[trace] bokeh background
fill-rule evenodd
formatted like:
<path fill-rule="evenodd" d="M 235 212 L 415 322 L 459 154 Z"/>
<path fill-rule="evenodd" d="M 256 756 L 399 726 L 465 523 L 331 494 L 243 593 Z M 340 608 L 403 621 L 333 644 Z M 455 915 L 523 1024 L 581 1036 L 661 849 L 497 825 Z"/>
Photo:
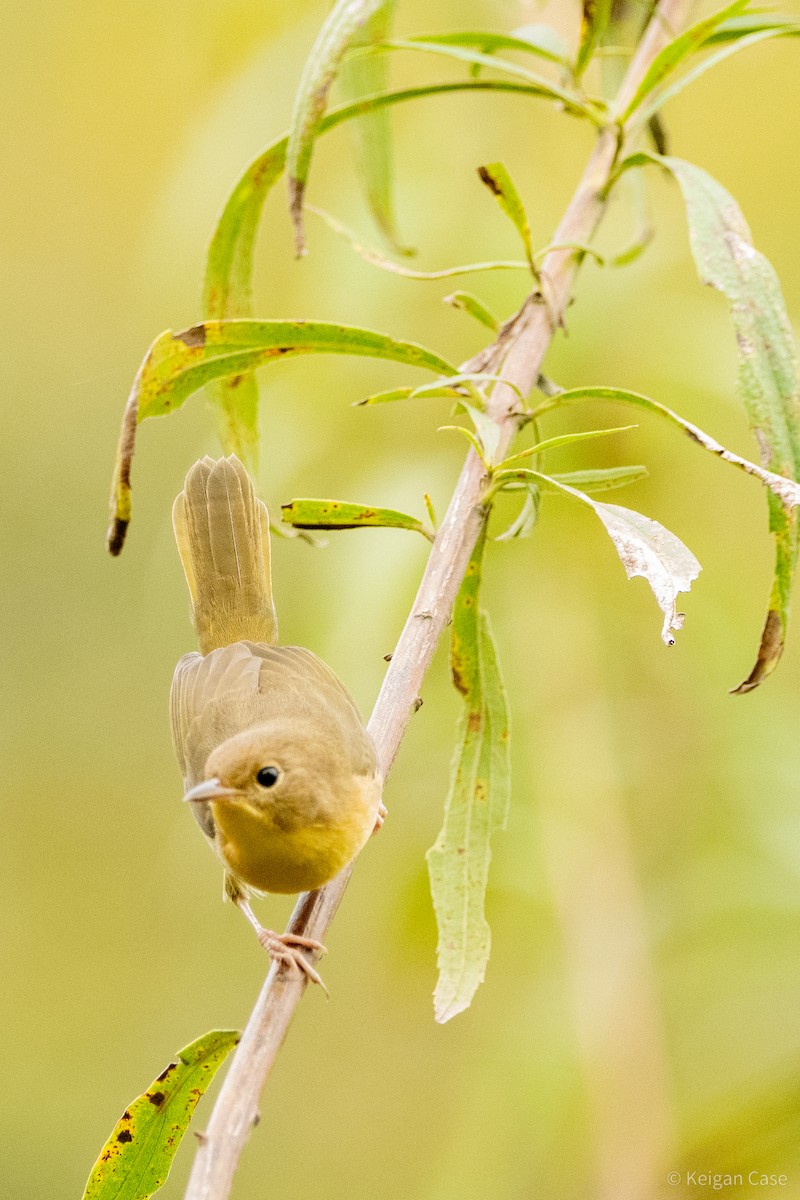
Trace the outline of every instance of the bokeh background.
<path fill-rule="evenodd" d="M 779 673 L 752 696 L 727 695 L 752 666 L 770 581 L 772 553 L 760 487 L 643 415 L 637 431 L 565 452 L 560 468 L 646 461 L 651 478 L 613 499 L 657 517 L 690 545 L 705 567 L 686 603 L 687 624 L 671 652 L 659 642 L 660 615 L 643 581 L 629 582 L 593 514 L 547 498 L 533 539 L 491 546 L 485 589 L 512 703 L 514 783 L 509 832 L 496 838 L 488 903 L 494 946 L 487 979 L 471 1010 L 442 1029 L 431 1018 L 436 942 L 423 856 L 439 828 L 458 706 L 440 653 L 388 786 L 389 823 L 365 854 L 327 943 L 330 999 L 306 996 L 272 1079 L 236 1185 L 239 1200 L 287 1195 L 425 1200 L 652 1200 L 663 1195 L 720 1194 L 684 1180 L 687 1170 L 785 1172 L 788 1185 L 756 1194 L 800 1196 L 800 740 L 797 735 L 800 629 L 795 628 Z M 92 1162 L 122 1108 L 197 1034 L 244 1023 L 266 968 L 246 923 L 220 900 L 221 874 L 183 807 L 166 717 L 173 664 L 193 643 L 168 510 L 190 463 L 218 446 L 206 401 L 195 396 L 177 416 L 142 426 L 134 476 L 135 518 L 124 557 L 112 562 L 103 547 L 109 479 L 121 409 L 137 364 L 156 333 L 197 321 L 203 256 L 214 218 L 240 168 L 287 124 L 300 68 L 328 6 L 315 2 L 34 0 L 5 6 L 2 74 L 4 362 L 2 462 L 4 683 L 2 687 L 4 1075 L 0 1098 L 0 1194 L 12 1200 L 79 1198 Z M 678 190 L 653 173 L 648 181 L 659 236 L 643 259 L 621 272 L 585 265 L 567 333 L 553 346 L 547 369 L 561 384 L 618 384 L 651 393 L 747 455 L 756 455 L 735 390 L 735 349 L 724 300 L 696 282 Z M 395 109 L 400 224 L 424 268 L 517 253 L 514 236 L 474 173 L 480 163 L 503 159 L 522 189 L 539 246 L 547 240 L 590 150 L 591 132 L 538 101 L 458 96 Z M 264 376 L 261 490 L 270 504 L 315 494 L 421 511 L 425 490 L 442 511 L 464 455 L 441 403 L 353 410 L 351 400 L 420 375 L 368 361 L 297 359 Z M 673 152 L 705 166 L 739 198 L 759 246 L 779 269 L 792 319 L 800 317 L 797 47 L 785 40 L 736 57 L 668 107 Z M 275 584 L 284 640 L 308 644 L 335 666 L 368 712 L 424 565 L 425 542 L 405 532 L 362 531 L 332 536 L 325 550 L 286 540 L 275 545 Z M 310 217 L 311 255 L 295 264 L 280 187 L 269 201 L 258 256 L 258 314 L 344 319 L 424 341 L 457 362 L 481 346 L 482 329 L 440 302 L 453 283 L 412 283 L 371 269 Z M 578 6 L 558 0 L 545 9 L 523 0 L 405 0 L 397 28 L 498 27 L 548 18 L 574 37 Z M 311 194 L 373 241 L 343 129 L 320 143 Z M 524 279 L 510 274 L 461 280 L 504 316 L 523 298 Z M 617 408 L 553 416 L 551 431 L 639 419 Z M 394 80 L 454 78 L 450 65 L 395 57 Z M 607 250 L 630 239 L 632 215 L 620 202 L 600 237 Z M 180 1197 L 193 1153 L 189 1137 L 163 1196 Z M 284 920 L 286 903 L 265 903 L 270 921 Z"/>

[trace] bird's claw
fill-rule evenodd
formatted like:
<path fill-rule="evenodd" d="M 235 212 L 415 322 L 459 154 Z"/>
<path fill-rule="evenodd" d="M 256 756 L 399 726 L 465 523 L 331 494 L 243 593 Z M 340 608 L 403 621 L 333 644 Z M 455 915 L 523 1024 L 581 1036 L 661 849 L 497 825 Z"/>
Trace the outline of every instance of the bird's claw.
<path fill-rule="evenodd" d="M 326 947 L 315 939 L 289 933 L 279 934 L 269 929 L 262 929 L 258 935 L 259 941 L 268 954 L 270 959 L 286 969 L 289 974 L 297 978 L 305 974 L 308 980 L 321 986 L 327 996 L 328 990 L 319 974 L 303 952 L 307 949 L 320 955 L 327 953 Z"/>
<path fill-rule="evenodd" d="M 388 814 L 388 810 L 384 804 L 380 802 L 375 824 L 371 835 L 374 836 L 382 827 Z"/>

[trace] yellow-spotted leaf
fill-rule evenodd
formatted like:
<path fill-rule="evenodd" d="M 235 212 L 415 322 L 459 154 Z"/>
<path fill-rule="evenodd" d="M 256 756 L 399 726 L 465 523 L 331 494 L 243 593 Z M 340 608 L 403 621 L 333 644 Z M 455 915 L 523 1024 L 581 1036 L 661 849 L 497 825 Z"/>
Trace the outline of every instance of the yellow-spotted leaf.
<path fill-rule="evenodd" d="M 433 532 L 417 518 L 395 510 L 328 499 L 298 498 L 282 506 L 282 519 L 286 524 L 298 529 L 313 530 L 338 530 L 371 527 L 401 528 L 419 532 L 429 540 L 433 541 Z"/>
<path fill-rule="evenodd" d="M 491 934 L 484 912 L 493 833 L 505 826 L 509 801 L 509 719 L 507 701 L 488 620 L 479 607 L 480 578 L 485 540 L 485 528 L 474 551 L 454 608 L 451 647 L 451 668 L 455 686 L 463 697 L 464 707 L 459 722 L 456 749 L 443 827 L 427 858 L 439 934 L 438 947 L 439 976 L 434 995 L 435 1020 L 444 1023 L 468 1007 L 484 977 L 490 951 Z"/>
<path fill-rule="evenodd" d="M 227 1056 L 240 1040 L 238 1031 L 212 1031 L 189 1045 L 156 1078 L 146 1092 L 129 1105 L 116 1125 L 93 1167 L 82 1200 L 148 1200 L 166 1181 L 174 1156 L 190 1122 L 194 1109 Z"/>

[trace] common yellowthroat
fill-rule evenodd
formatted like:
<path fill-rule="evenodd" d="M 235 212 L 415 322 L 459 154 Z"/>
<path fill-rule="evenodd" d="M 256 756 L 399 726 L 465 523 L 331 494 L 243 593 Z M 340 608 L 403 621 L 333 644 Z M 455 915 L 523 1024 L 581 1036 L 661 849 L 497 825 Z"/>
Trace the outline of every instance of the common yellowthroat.
<path fill-rule="evenodd" d="M 173 740 L 184 781 L 185 799 L 225 868 L 225 892 L 244 913 L 269 955 L 295 973 L 301 970 L 316 982 L 322 982 L 303 950 L 323 951 L 319 942 L 262 928 L 249 903 L 250 894 L 301 892 L 322 887 L 353 859 L 386 814 L 381 802 L 382 781 L 375 748 L 354 702 L 334 673 L 311 650 L 277 644 L 277 621 L 272 597 L 268 516 L 242 463 L 233 456 L 216 460 L 206 457 L 193 466 L 173 507 L 173 523 L 180 557 L 189 587 L 200 651 L 186 654 L 176 666 L 170 701 Z"/>

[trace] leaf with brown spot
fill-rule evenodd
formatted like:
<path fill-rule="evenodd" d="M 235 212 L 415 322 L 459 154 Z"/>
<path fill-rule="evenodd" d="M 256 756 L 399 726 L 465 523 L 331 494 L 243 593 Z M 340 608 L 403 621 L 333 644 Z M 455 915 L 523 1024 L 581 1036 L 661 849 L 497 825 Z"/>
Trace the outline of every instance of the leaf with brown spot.
<path fill-rule="evenodd" d="M 389 244 L 397 253 L 408 254 L 409 250 L 401 244 L 397 232 L 393 199 L 392 135 L 389 110 L 382 108 L 359 118 L 351 124 L 360 175 L 375 222 Z M 350 41 L 350 49 L 360 52 L 345 54 L 339 69 L 339 85 L 343 96 L 351 100 L 386 92 L 389 83 L 388 57 L 379 51 L 370 53 L 367 48 L 388 38 L 396 0 L 384 0 Z"/>
<path fill-rule="evenodd" d="M 347 502 L 322 499 L 298 498 L 282 506 L 281 514 L 283 522 L 295 528 L 310 530 L 338 530 L 372 527 L 399 528 L 417 531 L 429 540 L 433 540 L 433 532 L 415 517 L 395 510 Z"/>
<path fill-rule="evenodd" d="M 451 666 L 454 684 L 464 699 L 443 826 L 427 858 L 439 933 L 438 950 L 439 977 L 434 995 L 435 1019 L 442 1024 L 468 1007 L 484 977 L 490 951 L 491 935 L 484 911 L 493 832 L 505 827 L 509 801 L 510 774 L 507 701 L 488 619 L 478 605 L 486 530 L 484 526 L 454 606 L 451 645 Z"/>
<path fill-rule="evenodd" d="M 514 226 L 522 242 L 527 260 L 535 277 L 537 273 L 534 263 L 531 229 L 520 194 L 507 168 L 500 161 L 478 167 L 478 174 L 481 180 L 497 199 L 502 210 Z"/>
<path fill-rule="evenodd" d="M 168 1177 L 174 1155 L 188 1126 L 197 1103 L 210 1084 L 217 1070 L 240 1039 L 238 1031 L 212 1031 L 192 1043 L 179 1053 L 177 1061 L 169 1065 L 154 1081 L 148 1090 L 129 1105 L 104 1146 L 91 1173 L 82 1200 L 146 1200 L 162 1186 Z"/>
<path fill-rule="evenodd" d="M 326 322 L 233 319 L 208 321 L 176 334 L 166 331 L 155 340 L 138 370 L 124 413 L 113 479 L 108 547 L 112 554 L 120 553 L 131 516 L 131 467 L 138 425 L 146 418 L 172 412 L 207 383 L 242 375 L 277 359 L 303 353 L 325 353 L 370 356 L 432 371 L 437 375 L 456 375 L 457 369 L 435 353 L 415 343 L 400 341 L 372 330 Z"/>
<path fill-rule="evenodd" d="M 304 68 L 296 96 L 286 155 L 290 213 L 295 227 L 295 243 L 298 256 L 305 252 L 303 220 L 303 202 L 314 145 L 327 102 L 328 94 L 345 52 L 358 39 L 368 22 L 383 13 L 386 24 L 391 6 L 386 0 L 338 0 L 322 26 Z"/>
<path fill-rule="evenodd" d="M 707 173 L 685 161 L 671 157 L 658 159 L 677 178 L 686 204 L 692 250 L 702 281 L 723 293 L 729 302 L 738 349 L 738 386 L 766 470 L 791 480 L 800 480 L 800 381 L 795 343 L 777 275 L 768 260 L 754 248 L 747 223 L 733 197 Z M 769 495 L 769 527 L 776 540 L 776 562 L 767 615 L 755 666 L 734 693 L 742 694 L 753 689 L 775 669 L 781 657 L 789 617 L 791 593 L 799 546 L 797 509 L 772 491 Z"/>
<path fill-rule="evenodd" d="M 579 48 L 575 65 L 575 76 L 579 79 L 604 37 L 611 18 L 612 0 L 583 0 Z"/>

